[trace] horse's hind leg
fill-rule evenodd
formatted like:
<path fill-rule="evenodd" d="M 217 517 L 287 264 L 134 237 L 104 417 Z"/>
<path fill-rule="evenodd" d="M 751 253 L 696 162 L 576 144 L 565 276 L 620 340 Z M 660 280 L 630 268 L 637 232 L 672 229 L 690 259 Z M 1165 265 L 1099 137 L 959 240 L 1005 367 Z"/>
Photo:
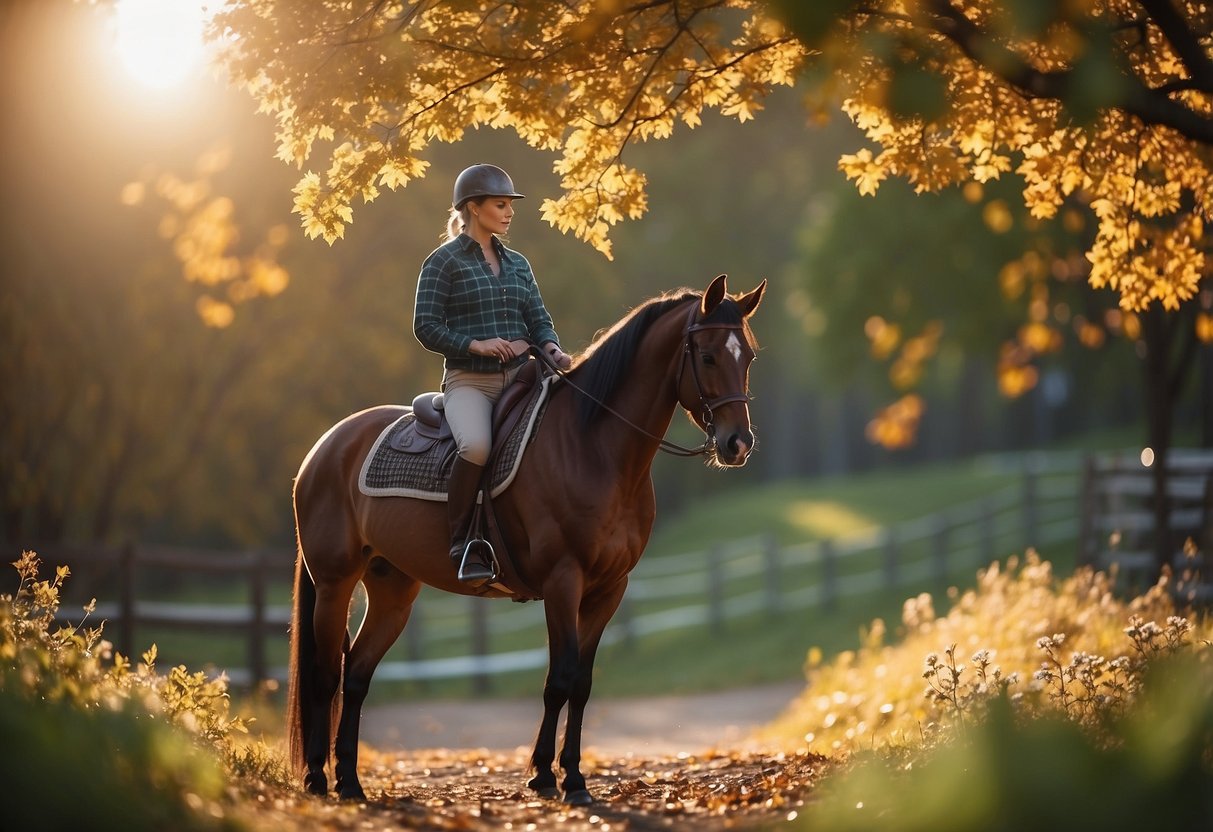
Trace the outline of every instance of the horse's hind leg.
<path fill-rule="evenodd" d="M 364 799 L 365 795 L 357 774 L 359 733 L 361 712 L 373 673 L 387 651 L 398 638 L 406 624 L 421 585 L 380 556 L 372 560 L 362 578 L 367 594 L 367 612 L 346 658 L 341 716 L 338 726 L 334 751 L 336 788 L 339 796 L 344 799 Z"/>
<path fill-rule="evenodd" d="M 302 721 L 304 728 L 305 787 L 312 793 L 322 795 L 327 792 L 327 780 L 324 772 L 330 753 L 332 727 L 337 705 L 336 697 L 341 680 L 343 659 L 348 643 L 348 617 L 351 598 L 358 579 L 356 572 L 333 582 L 316 580 L 313 625 L 315 650 L 309 689 L 302 691 Z"/>

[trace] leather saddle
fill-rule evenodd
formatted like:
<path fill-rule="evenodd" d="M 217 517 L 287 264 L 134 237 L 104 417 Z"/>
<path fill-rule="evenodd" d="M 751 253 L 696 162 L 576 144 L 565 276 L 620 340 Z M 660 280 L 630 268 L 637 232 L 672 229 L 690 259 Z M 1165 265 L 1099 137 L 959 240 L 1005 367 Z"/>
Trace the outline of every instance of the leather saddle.
<path fill-rule="evenodd" d="M 441 443 L 449 443 L 449 451 L 435 450 L 443 459 L 441 465 L 444 469 L 452 462 L 456 451 L 452 433 L 444 413 L 444 394 L 437 392 L 427 392 L 417 396 L 412 403 L 414 418 L 411 423 L 392 437 L 389 447 L 405 453 L 416 454 L 426 453 Z M 532 359 L 526 363 L 496 403 L 493 413 L 493 446 L 484 470 L 491 472 L 507 441 L 528 409 L 527 405 L 541 390 L 539 362 Z M 542 597 L 518 572 L 495 517 L 489 488 L 482 482 L 484 516 L 473 523 L 478 527 L 483 523 L 489 542 L 484 542 L 498 574 L 475 593 L 483 595 L 491 591 L 504 593 L 517 601 L 536 600 Z M 500 551 L 503 556 L 498 558 L 495 551 Z"/>
<path fill-rule="evenodd" d="M 389 444 L 392 449 L 405 453 L 425 453 L 431 450 L 436 443 L 453 440 L 451 429 L 444 412 L 444 393 L 431 391 L 417 395 L 412 402 L 414 419 L 410 425 L 393 436 Z M 524 364 L 512 383 L 503 393 L 495 405 L 493 412 L 493 450 L 490 455 L 490 460 L 496 456 L 499 444 L 510 434 L 525 408 L 521 406 L 536 392 L 536 382 L 540 379 L 539 362 L 532 360 Z"/>

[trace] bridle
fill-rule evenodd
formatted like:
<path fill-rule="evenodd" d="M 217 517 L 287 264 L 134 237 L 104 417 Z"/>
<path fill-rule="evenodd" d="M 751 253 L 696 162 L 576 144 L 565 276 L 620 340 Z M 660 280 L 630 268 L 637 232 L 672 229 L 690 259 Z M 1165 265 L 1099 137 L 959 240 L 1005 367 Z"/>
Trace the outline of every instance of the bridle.
<path fill-rule="evenodd" d="M 691 308 L 683 333 L 681 356 L 675 381 L 675 396 L 679 401 L 684 368 L 689 361 L 691 368 L 691 375 L 700 403 L 700 413 L 706 438 L 704 443 L 695 448 L 687 448 L 669 440 L 652 434 L 576 384 L 565 371 L 556 366 L 552 359 L 537 346 L 532 345 L 531 350 L 548 368 L 576 390 L 638 432 L 658 442 L 659 450 L 677 456 L 688 457 L 709 454 L 715 451 L 717 444 L 714 428 L 714 410 L 724 404 L 734 402 L 751 402 L 751 397 L 743 392 L 723 395 L 709 400 L 704 392 L 697 365 L 694 360 L 694 334 L 711 329 L 724 329 L 742 332 L 744 328 L 742 323 L 694 323 L 698 306 L 696 302 Z"/>
<path fill-rule="evenodd" d="M 725 329 L 739 332 L 743 330 L 742 324 L 716 323 L 694 323 L 697 305 L 693 305 L 683 334 L 682 361 L 680 361 L 675 383 L 676 392 L 681 390 L 683 369 L 689 362 L 691 369 L 691 375 L 699 398 L 705 433 L 708 437 L 701 452 L 706 453 L 709 448 L 715 446 L 716 440 L 714 429 L 714 409 L 724 404 L 738 401 L 748 403 L 752 398 L 744 392 L 728 394 L 709 400 L 705 396 L 697 364 L 694 360 L 694 333 L 711 329 Z"/>

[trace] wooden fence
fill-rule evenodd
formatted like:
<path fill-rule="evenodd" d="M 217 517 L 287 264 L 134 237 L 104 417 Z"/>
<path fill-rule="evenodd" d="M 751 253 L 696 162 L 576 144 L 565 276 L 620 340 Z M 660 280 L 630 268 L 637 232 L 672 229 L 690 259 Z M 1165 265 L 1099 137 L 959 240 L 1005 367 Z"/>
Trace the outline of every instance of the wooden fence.
<path fill-rule="evenodd" d="M 1018 459 L 994 458 L 988 464 L 1013 467 L 1021 473 L 1018 484 L 920 518 L 843 537 L 780 547 L 771 535 L 724 542 L 706 551 L 642 559 L 633 573 L 625 599 L 604 636 L 604 644 L 633 642 L 659 632 L 701 626 L 719 633 L 732 620 L 747 616 L 793 616 L 811 608 L 832 609 L 848 598 L 884 592 L 908 594 L 941 590 L 994 561 L 1033 546 L 1054 553 L 1063 545 L 1076 545 L 1080 560 L 1099 549 L 1097 538 L 1116 527 L 1103 496 L 1116 493 L 1123 467 L 1084 462 L 1078 457 L 1030 455 Z M 99 604 L 95 615 L 111 621 L 109 635 L 127 656 L 136 648 L 135 633 L 152 628 L 231 632 L 246 638 L 246 665 L 225 668 L 234 685 L 251 685 L 285 676 L 285 668 L 269 659 L 271 651 L 281 657 L 289 623 L 289 607 L 268 603 L 269 592 L 287 598 L 294 552 L 272 551 L 233 554 L 197 550 L 139 547 L 116 552 L 92 552 L 87 561 L 116 566 L 117 602 Z M 378 669 L 375 678 L 420 681 L 458 677 L 472 678 L 475 691 L 488 691 L 493 675 L 542 667 L 547 661 L 542 604 L 496 604 L 483 599 L 424 592 L 401 639 Z M 142 599 L 138 590 L 139 576 L 154 568 L 183 575 L 220 574 L 248 586 L 248 602 L 237 605 L 166 603 Z M 45 563 L 57 563 L 57 549 L 38 550 Z M 361 620 L 361 599 L 356 597 L 353 621 Z M 76 568 L 82 553 L 66 560 Z"/>
<path fill-rule="evenodd" d="M 293 571 L 293 553 L 265 550 L 238 552 L 193 548 L 157 546 L 125 547 L 117 550 L 100 547 L 31 546 L 46 565 L 69 564 L 76 575 L 68 583 L 69 590 L 78 595 L 78 580 L 84 578 L 84 591 L 95 593 L 109 589 L 116 600 L 100 600 L 90 620 L 106 622 L 106 635 L 125 656 L 134 656 L 150 645 L 137 641 L 136 629 L 164 629 L 206 633 L 220 632 L 241 636 L 246 643 L 246 665 L 227 671 L 236 684 L 251 685 L 278 675 L 269 665 L 267 646 L 287 635 L 291 612 L 289 606 L 268 603 L 270 585 L 288 585 Z M 247 589 L 246 603 L 234 604 L 163 602 L 141 597 L 141 577 L 153 569 L 177 577 L 178 590 L 187 589 L 200 576 L 219 576 L 222 580 Z M 83 613 L 65 603 L 58 612 L 63 622 L 78 624 Z"/>
<path fill-rule="evenodd" d="M 1156 535 L 1165 535 L 1164 548 L 1171 553 L 1170 564 L 1179 578 L 1192 571 L 1198 578 L 1188 580 L 1183 590 L 1190 600 L 1207 600 L 1213 596 L 1213 584 L 1199 578 L 1213 549 L 1213 450 L 1177 449 L 1170 452 L 1166 477 L 1167 520 L 1163 529 L 1156 529 L 1154 506 L 1154 471 L 1136 454 L 1112 454 L 1088 457 L 1083 464 L 1082 527 L 1079 562 L 1103 569 L 1116 565 L 1126 584 L 1138 588 L 1153 581 L 1158 571 L 1155 552 Z"/>

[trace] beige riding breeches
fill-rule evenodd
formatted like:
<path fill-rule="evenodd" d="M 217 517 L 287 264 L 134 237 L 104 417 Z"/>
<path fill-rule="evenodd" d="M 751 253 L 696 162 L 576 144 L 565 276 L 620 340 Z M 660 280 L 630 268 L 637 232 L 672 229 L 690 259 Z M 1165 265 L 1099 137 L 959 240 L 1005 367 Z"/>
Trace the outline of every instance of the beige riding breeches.
<path fill-rule="evenodd" d="M 474 372 L 469 370 L 447 369 L 443 376 L 444 410 L 457 446 L 458 454 L 469 462 L 483 466 L 488 460 L 492 442 L 492 413 L 494 405 L 522 367 L 520 366 L 493 373 Z"/>

